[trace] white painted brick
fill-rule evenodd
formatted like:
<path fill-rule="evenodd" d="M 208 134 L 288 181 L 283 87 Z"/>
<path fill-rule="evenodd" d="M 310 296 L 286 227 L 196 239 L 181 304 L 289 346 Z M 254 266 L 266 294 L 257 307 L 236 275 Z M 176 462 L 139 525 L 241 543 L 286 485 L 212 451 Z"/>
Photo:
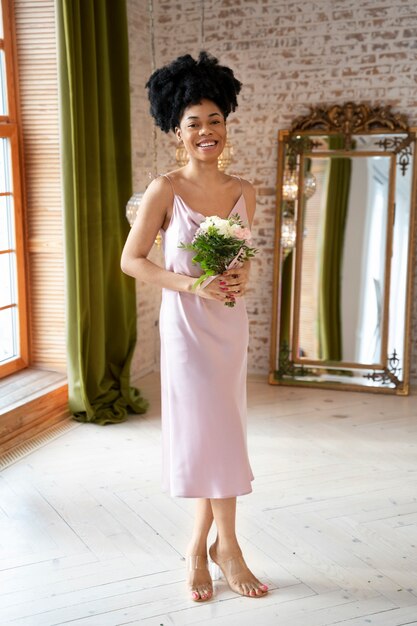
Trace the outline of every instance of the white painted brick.
<path fill-rule="evenodd" d="M 236 75 L 244 84 L 237 111 L 228 119 L 229 133 L 234 145 L 236 158 L 229 172 L 240 174 L 253 182 L 258 190 L 258 206 L 254 226 L 255 243 L 262 253 L 253 265 L 248 305 L 250 320 L 251 342 L 249 357 L 249 371 L 263 373 L 268 372 L 271 300 L 273 235 L 274 231 L 277 142 L 277 129 L 288 127 L 294 117 L 306 113 L 309 105 L 326 105 L 349 100 L 389 104 L 396 110 L 408 114 L 411 125 L 417 125 L 417 3 L 413 0 L 320 0 L 314 2 L 274 0 L 204 0 L 204 43 L 201 39 L 201 3 L 197 0 L 186 0 L 181 2 L 154 0 L 156 55 L 157 66 L 167 63 L 180 54 L 190 53 L 195 57 L 202 47 L 218 57 L 220 62 L 233 67 Z M 146 3 L 127 0 L 130 25 L 133 160 L 135 189 L 143 190 L 146 181 L 145 173 L 152 165 L 152 132 L 144 84 L 150 73 L 150 34 Z M 153 287 L 138 287 L 138 329 L 140 340 L 134 365 L 136 374 L 154 367 L 158 362 L 157 326 L 159 299 Z M 175 167 L 175 139 L 158 132 L 158 171 L 162 173 Z M 416 271 L 412 323 L 412 382 L 417 385 L 417 275 Z"/>

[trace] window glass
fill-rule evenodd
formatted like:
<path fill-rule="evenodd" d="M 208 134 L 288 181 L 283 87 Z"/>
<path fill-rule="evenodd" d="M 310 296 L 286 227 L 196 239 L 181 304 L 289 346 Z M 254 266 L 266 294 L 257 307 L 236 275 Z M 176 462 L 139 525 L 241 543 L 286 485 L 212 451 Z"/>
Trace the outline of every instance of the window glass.
<path fill-rule="evenodd" d="M 0 307 L 2 307 L 16 303 L 15 292 L 15 280 L 16 276 L 15 257 L 15 253 L 8 253 L 0 254 Z"/>
<path fill-rule="evenodd" d="M 10 140 L 7 138 L 2 138 L 0 141 L 0 193 L 12 192 L 11 162 L 10 147 Z"/>
<path fill-rule="evenodd" d="M 13 213 L 13 200 L 12 196 L 0 196 L 0 251 L 15 248 L 14 224 Z"/>
<path fill-rule="evenodd" d="M 15 307 L 0 310 L 0 363 L 16 357 L 18 354 L 19 348 L 17 344 L 18 340 L 18 331 L 17 308 Z"/>
<path fill-rule="evenodd" d="M 8 115 L 7 94 L 7 79 L 6 74 L 5 55 L 4 50 L 0 50 L 0 115 L 4 115 L 4 116 Z"/>
<path fill-rule="evenodd" d="M 16 214 L 16 207 L 21 203 L 20 162 L 18 150 L 19 131 L 16 121 L 18 117 L 15 95 L 15 88 L 9 85 L 16 86 L 15 67 L 12 56 L 14 48 L 12 39 L 14 30 L 11 21 L 13 14 L 11 0 L 0 0 L 0 213 L 0 378 L 26 366 L 28 362 L 28 349 L 26 297 L 24 248 L 25 242 L 21 210 Z"/>

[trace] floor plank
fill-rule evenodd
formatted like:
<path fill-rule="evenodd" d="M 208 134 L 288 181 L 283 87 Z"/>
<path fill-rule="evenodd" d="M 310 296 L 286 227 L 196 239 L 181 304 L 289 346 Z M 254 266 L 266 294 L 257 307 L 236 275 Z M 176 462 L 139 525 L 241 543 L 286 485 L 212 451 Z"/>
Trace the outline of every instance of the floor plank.
<path fill-rule="evenodd" d="M 268 625 L 293 626 L 401 626 L 417 624 L 417 399 L 344 392 L 273 387 L 258 378 L 249 381 L 248 443 L 255 478 L 253 494 L 238 498 L 238 532 L 247 562 L 271 588 L 266 597 L 260 599 L 242 598 L 231 592 L 224 581 L 216 582 L 215 598 L 209 603 L 192 603 L 184 590 L 184 551 L 192 526 L 194 502 L 190 499 L 172 499 L 161 491 L 161 445 L 159 383 L 157 375 L 149 375 L 140 381 L 141 392 L 152 402 L 148 413 L 115 426 L 78 425 L 7 467 L 0 476 L 0 624 L 15 626 L 120 626 L 124 624 L 238 626 Z"/>

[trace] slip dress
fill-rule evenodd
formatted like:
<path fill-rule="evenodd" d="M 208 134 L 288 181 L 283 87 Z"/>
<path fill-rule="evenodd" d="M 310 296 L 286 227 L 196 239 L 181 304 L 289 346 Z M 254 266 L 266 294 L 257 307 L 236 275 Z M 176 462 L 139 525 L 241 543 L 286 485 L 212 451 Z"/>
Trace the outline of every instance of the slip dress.
<path fill-rule="evenodd" d="M 218 498 L 234 497 L 252 492 L 253 475 L 248 458 L 246 429 L 246 387 L 248 334 L 248 321 L 244 297 L 238 298 L 233 309 L 219 301 L 202 298 L 192 293 L 179 292 L 163 288 L 160 314 L 162 430 L 162 488 L 172 496 L 183 497 Z M 171 184 L 174 196 L 171 220 L 166 230 L 161 230 L 166 270 L 198 278 L 203 273 L 198 265 L 192 263 L 193 254 L 178 247 L 180 243 L 191 242 L 197 229 L 206 216 L 194 210 L 176 193 L 171 179 L 165 175 Z M 239 213 L 244 225 L 249 226 L 242 188 L 241 194 L 229 215 Z"/>

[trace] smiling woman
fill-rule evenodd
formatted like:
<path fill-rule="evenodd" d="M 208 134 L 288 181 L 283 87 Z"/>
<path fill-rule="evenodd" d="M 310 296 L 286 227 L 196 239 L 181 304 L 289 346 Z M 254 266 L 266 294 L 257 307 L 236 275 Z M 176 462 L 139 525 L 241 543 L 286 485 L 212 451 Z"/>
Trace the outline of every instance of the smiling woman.
<path fill-rule="evenodd" d="M 240 226 L 250 227 L 255 209 L 255 191 L 250 183 L 219 171 L 218 160 L 227 140 L 226 118 L 236 107 L 241 85 L 230 69 L 219 65 L 216 59 L 202 52 L 197 62 L 188 54 L 154 73 L 147 83 L 153 117 L 163 131 L 173 131 L 188 153 L 189 161 L 185 166 L 153 181 L 144 195 L 139 212 L 123 251 L 122 267 L 125 272 L 144 281 L 159 285 L 163 290 L 160 318 L 163 455 L 163 487 L 173 496 L 197 498 L 197 508 L 194 532 L 187 549 L 186 565 L 191 596 L 194 601 L 209 600 L 213 594 L 212 578 L 207 568 L 207 537 L 214 520 L 217 528 L 217 540 L 210 548 L 210 559 L 222 569 L 232 590 L 242 595 L 256 597 L 264 595 L 267 590 L 245 565 L 235 532 L 236 497 L 251 492 L 253 476 L 248 457 L 246 438 L 246 382 L 248 322 L 244 298 L 248 280 L 249 265 L 247 261 L 202 282 L 197 280 L 205 270 L 192 262 L 194 254 L 188 247 L 207 216 L 233 217 Z M 161 230 L 165 256 L 165 269 L 154 265 L 147 257 L 159 230 Z"/>

